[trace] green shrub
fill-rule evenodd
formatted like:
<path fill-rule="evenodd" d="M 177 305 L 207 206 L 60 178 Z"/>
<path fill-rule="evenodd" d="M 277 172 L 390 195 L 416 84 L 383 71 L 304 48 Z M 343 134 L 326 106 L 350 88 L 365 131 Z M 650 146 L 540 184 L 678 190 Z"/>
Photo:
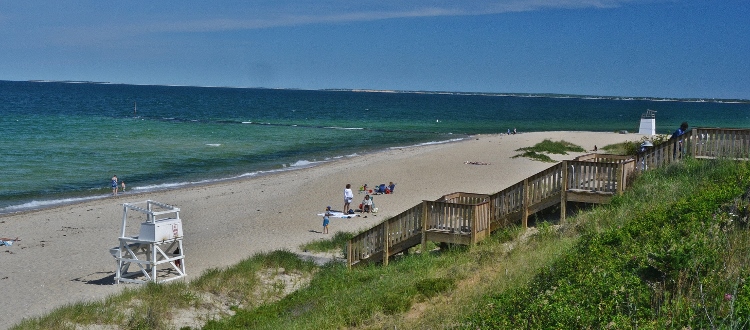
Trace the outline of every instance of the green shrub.
<path fill-rule="evenodd" d="M 417 291 L 425 297 L 430 298 L 442 293 L 455 287 L 455 280 L 451 279 L 441 278 L 432 278 L 428 279 L 424 279 L 416 282 L 415 287 Z"/>

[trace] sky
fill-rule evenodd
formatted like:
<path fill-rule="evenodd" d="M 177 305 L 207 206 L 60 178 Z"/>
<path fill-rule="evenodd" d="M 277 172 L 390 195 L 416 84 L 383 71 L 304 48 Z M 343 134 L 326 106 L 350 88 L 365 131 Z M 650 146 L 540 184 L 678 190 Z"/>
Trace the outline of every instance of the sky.
<path fill-rule="evenodd" d="M 545 93 L 614 96 L 741 99 L 750 99 L 750 0 L 706 0 L 374 0 L 150 1 L 76 1 L 0 0 L 0 80 L 73 80 L 136 84 L 318 89 L 357 89 L 507 93 Z"/>

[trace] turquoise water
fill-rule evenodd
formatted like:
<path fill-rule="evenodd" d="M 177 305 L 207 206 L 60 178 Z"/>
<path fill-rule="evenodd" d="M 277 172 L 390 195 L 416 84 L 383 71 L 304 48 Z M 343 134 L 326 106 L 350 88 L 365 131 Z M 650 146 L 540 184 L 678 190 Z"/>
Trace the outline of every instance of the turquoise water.
<path fill-rule="evenodd" d="M 109 178 L 114 174 L 127 183 L 128 191 L 147 191 L 249 176 L 310 166 L 334 159 L 395 147 L 450 141 L 481 133 L 503 133 L 515 127 L 519 132 L 561 130 L 636 131 L 641 114 L 648 109 L 657 110 L 657 133 L 669 133 L 684 120 L 693 126 L 750 128 L 750 101 L 636 99 L 524 94 L 508 95 L 281 90 L 155 86 L 46 82 L 0 82 L 0 143 L 3 151 L 0 155 L 0 214 L 93 198 L 100 198 L 109 195 Z"/>

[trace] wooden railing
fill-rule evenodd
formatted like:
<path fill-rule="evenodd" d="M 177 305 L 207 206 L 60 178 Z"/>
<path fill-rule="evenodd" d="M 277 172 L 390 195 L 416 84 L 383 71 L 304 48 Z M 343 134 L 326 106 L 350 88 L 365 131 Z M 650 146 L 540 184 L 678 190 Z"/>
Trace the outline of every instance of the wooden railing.
<path fill-rule="evenodd" d="M 750 130 L 742 129 L 714 129 L 698 128 L 692 130 L 689 142 L 690 150 L 694 158 L 709 158 L 724 157 L 742 160 L 746 160 L 750 159 Z"/>
<path fill-rule="evenodd" d="M 435 201 L 422 201 L 425 209 L 425 220 L 423 241 L 427 240 L 468 245 L 477 243 L 490 233 L 490 203 L 488 195 L 484 195 L 464 193 L 453 193 Z"/>
<path fill-rule="evenodd" d="M 569 189 L 597 192 L 617 193 L 618 171 L 623 163 L 605 163 L 582 161 L 566 161 L 568 172 L 566 186 Z"/>
<path fill-rule="evenodd" d="M 528 182 L 524 180 L 513 185 L 501 191 L 490 196 L 491 206 L 491 230 L 493 231 L 499 228 L 507 227 L 516 224 L 520 225 L 525 211 L 524 205 L 525 199 L 525 188 Z"/>
<path fill-rule="evenodd" d="M 348 266 L 375 261 L 387 264 L 389 256 L 405 251 L 410 247 L 430 241 L 463 244 L 476 244 L 497 229 L 517 224 L 526 229 L 529 215 L 559 203 L 561 220 L 565 218 L 567 202 L 608 203 L 612 196 L 622 193 L 630 184 L 630 179 L 635 171 L 662 167 L 686 157 L 705 158 L 728 157 L 747 160 L 750 156 L 750 130 L 697 128 L 688 132 L 678 139 L 673 139 L 643 152 L 634 157 L 602 154 L 585 155 L 570 161 L 564 161 L 531 176 L 492 195 L 459 192 L 446 195 L 435 201 L 425 201 L 353 237 L 348 243 Z"/>
<path fill-rule="evenodd" d="M 348 247 L 347 256 L 349 265 L 365 260 L 376 261 L 382 261 L 387 264 L 387 256 L 403 251 L 402 245 L 412 246 L 421 243 L 423 216 L 423 205 L 419 204 L 405 211 L 394 217 L 390 218 L 352 238 L 349 242 Z"/>
<path fill-rule="evenodd" d="M 573 160 L 582 161 L 592 162 L 611 163 L 621 163 L 626 162 L 634 158 L 633 156 L 625 155 L 601 154 L 597 153 L 592 153 L 594 154 L 589 154 L 577 157 Z"/>

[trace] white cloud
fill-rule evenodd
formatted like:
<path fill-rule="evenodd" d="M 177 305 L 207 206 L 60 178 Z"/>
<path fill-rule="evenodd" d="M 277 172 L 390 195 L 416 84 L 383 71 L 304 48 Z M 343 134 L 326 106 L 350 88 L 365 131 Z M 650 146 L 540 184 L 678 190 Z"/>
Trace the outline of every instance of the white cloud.
<path fill-rule="evenodd" d="M 398 18 L 423 17 L 484 15 L 551 9 L 598 8 L 613 8 L 639 0 L 502 0 L 490 1 L 484 0 L 450 1 L 439 0 L 425 1 L 358 1 L 355 6 L 349 1 L 328 0 L 297 4 L 287 4 L 283 1 L 277 2 L 275 6 L 264 6 L 224 13 L 220 11 L 208 14 L 221 17 L 204 19 L 198 18 L 183 20 L 178 23 L 155 24 L 149 30 L 176 31 L 212 31 L 265 28 L 287 26 L 296 26 L 309 24 L 369 21 Z"/>
<path fill-rule="evenodd" d="M 186 1 L 182 2 L 157 2 L 138 7 L 130 3 L 119 3 L 107 5 L 87 6 L 85 11 L 65 7 L 43 15 L 36 15 L 33 11 L 13 10 L 18 13 L 29 13 L 27 17 L 17 17 L 13 19 L 37 27 L 40 38 L 51 44 L 66 45 L 100 44 L 110 41 L 126 39 L 141 35 L 164 33 L 189 33 L 233 31 L 304 25 L 371 21 L 400 18 L 486 15 L 540 10 L 586 8 L 610 8 L 636 2 L 670 1 L 666 0 L 469 0 L 459 1 L 437 0 L 412 0 L 390 1 L 363 0 L 354 2 L 350 0 L 322 0 L 318 1 L 277 0 L 273 1 L 233 2 L 229 5 L 223 2 Z M 0 4 L 0 15 L 4 12 Z M 36 17 L 47 17 L 48 19 L 37 19 Z M 54 14 L 54 21 L 48 18 Z"/>

